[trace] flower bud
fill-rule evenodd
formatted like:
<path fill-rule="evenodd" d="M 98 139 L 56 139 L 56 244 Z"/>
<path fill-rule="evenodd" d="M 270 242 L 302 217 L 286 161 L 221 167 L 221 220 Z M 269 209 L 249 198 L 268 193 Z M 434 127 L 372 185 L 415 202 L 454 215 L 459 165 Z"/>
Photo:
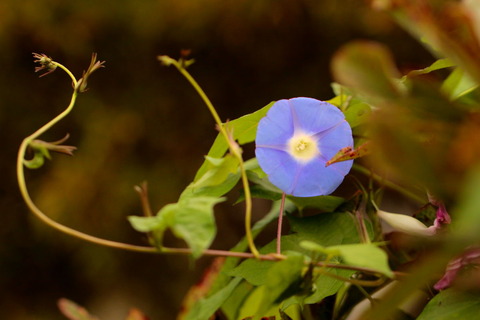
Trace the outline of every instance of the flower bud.
<path fill-rule="evenodd" d="M 432 227 L 428 227 L 418 220 L 410 216 L 402 214 L 391 213 L 381 210 L 377 211 L 378 216 L 394 229 L 398 231 L 413 235 L 422 236 L 433 236 L 436 232 L 436 228 Z"/>
<path fill-rule="evenodd" d="M 44 54 L 33 53 L 34 58 L 35 58 L 34 62 L 40 64 L 40 66 L 35 67 L 35 72 L 39 72 L 40 71 L 45 70 L 47 71 L 39 76 L 42 77 L 53 72 L 57 67 L 57 66 L 50 57 L 49 57 Z"/>

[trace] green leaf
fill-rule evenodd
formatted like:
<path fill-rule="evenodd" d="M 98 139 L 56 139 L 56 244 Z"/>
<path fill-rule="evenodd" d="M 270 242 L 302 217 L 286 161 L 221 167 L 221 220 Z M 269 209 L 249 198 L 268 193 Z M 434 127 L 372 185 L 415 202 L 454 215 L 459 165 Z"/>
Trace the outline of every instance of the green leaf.
<path fill-rule="evenodd" d="M 288 314 L 281 310 L 279 310 L 280 316 L 281 318 L 279 319 L 284 320 L 293 320 L 293 318 L 291 318 Z"/>
<path fill-rule="evenodd" d="M 384 251 L 372 244 L 351 244 L 336 246 L 325 247 L 310 241 L 303 241 L 299 244 L 307 250 L 316 251 L 323 254 L 341 256 L 346 264 L 354 266 L 371 268 L 391 277 L 393 274 L 388 265 L 387 256 Z M 316 282 L 318 289 L 309 297 L 305 301 L 305 303 L 317 303 L 327 296 L 335 294 L 343 285 L 341 282 L 327 275 L 320 275 Z M 355 272 L 352 270 L 346 270 L 331 268 L 324 270 L 330 274 L 336 275 L 348 278 Z"/>
<path fill-rule="evenodd" d="M 336 82 L 332 82 L 331 87 L 333 91 L 336 96 L 331 99 L 326 101 L 338 107 L 342 110 L 345 108 L 345 104 L 347 103 L 349 98 L 353 96 L 353 92 L 349 88 L 342 85 Z"/>
<path fill-rule="evenodd" d="M 225 286 L 229 282 L 231 277 L 230 273 L 238 264 L 241 259 L 234 257 L 227 258 L 219 275 L 215 282 L 212 286 L 212 288 L 209 294 L 212 294 Z M 268 213 L 260 220 L 253 225 L 252 230 L 252 235 L 254 239 L 263 229 L 273 221 L 277 219 L 279 211 L 280 205 L 280 200 L 273 203 L 272 207 Z M 245 236 L 238 244 L 230 250 L 236 252 L 241 252 L 245 251 L 248 247 L 248 243 Z M 293 210 L 294 206 L 289 200 L 286 200 L 285 205 L 285 210 L 288 211 Z"/>
<path fill-rule="evenodd" d="M 270 294 L 266 286 L 261 286 L 254 289 L 240 308 L 238 316 L 229 320 L 245 319 L 249 319 L 251 320 L 253 315 L 255 315 L 253 319 L 259 319 L 260 316 L 263 319 L 283 319 L 281 314 L 282 310 L 275 306 L 272 307 L 268 310 L 264 311 L 262 315 L 255 314 L 260 307 L 264 297 Z M 296 320 L 300 320 L 302 319 L 298 305 L 293 305 L 288 308 L 285 312 L 291 319 Z"/>
<path fill-rule="evenodd" d="M 293 202 L 299 209 L 311 208 L 315 208 L 327 212 L 332 212 L 338 207 L 346 201 L 343 198 L 334 196 L 327 196 L 305 197 L 298 197 L 288 196 L 287 198 Z"/>
<path fill-rule="evenodd" d="M 279 200 L 282 198 L 282 194 L 280 193 L 268 190 L 263 187 L 259 185 L 253 185 L 250 187 L 251 197 L 253 198 L 270 200 L 275 201 Z M 241 202 L 245 200 L 245 196 L 242 189 L 240 196 L 235 203 L 236 204 Z"/>
<path fill-rule="evenodd" d="M 356 41 L 348 44 L 341 48 L 335 55 L 332 61 L 332 69 L 335 79 L 341 84 L 368 98 L 375 104 L 380 100 L 388 100 L 398 98 L 404 90 L 403 84 L 399 83 L 400 74 L 395 65 L 391 52 L 384 46 L 377 43 L 366 41 Z"/>
<path fill-rule="evenodd" d="M 394 9 L 395 13 L 393 15 L 403 27 L 421 41 L 426 44 L 426 48 L 430 50 L 433 55 L 450 58 L 455 64 L 461 67 L 480 82 L 480 71 L 478 63 L 477 51 L 472 49 L 476 42 L 475 22 L 479 19 L 473 14 L 470 27 L 464 28 L 466 19 L 464 17 L 452 15 L 452 11 L 446 2 L 441 1 L 439 2 L 432 2 L 422 7 L 416 3 L 411 5 L 398 6 Z M 463 2 L 461 9 L 470 14 L 476 10 L 471 7 L 467 7 L 467 3 L 475 3 L 475 1 L 464 1 L 465 8 Z"/>
<path fill-rule="evenodd" d="M 276 193 L 282 194 L 283 193 L 280 189 L 275 186 L 268 180 L 268 176 L 262 172 L 261 168 L 259 171 L 257 168 L 252 168 L 254 169 L 247 170 L 247 174 L 248 180 L 256 184 L 264 189 L 264 190 L 269 191 Z"/>
<path fill-rule="evenodd" d="M 342 212 L 333 212 L 329 213 L 324 213 L 312 216 L 302 218 L 296 217 L 289 217 L 289 221 L 292 231 L 296 233 L 298 240 L 311 240 L 325 247 L 342 244 L 358 243 L 359 239 L 356 225 L 355 225 L 353 217 L 348 213 Z"/>
<path fill-rule="evenodd" d="M 480 301 L 478 294 L 463 292 L 459 292 L 452 289 L 448 289 L 441 292 L 434 297 L 427 305 L 421 314 L 417 318 L 417 320 L 428 320 L 432 319 L 439 320 L 451 320 L 476 319 L 480 311 Z"/>
<path fill-rule="evenodd" d="M 451 225 L 452 233 L 460 239 L 465 239 L 476 240 L 480 239 L 480 215 L 478 210 L 480 207 L 480 198 L 477 193 L 480 189 L 480 167 L 476 166 L 469 174 L 462 191 L 460 194 L 460 198 L 458 201 L 458 205 L 455 210 L 454 214 L 455 218 Z"/>
<path fill-rule="evenodd" d="M 282 237 L 282 251 L 298 252 L 308 256 L 312 252 L 301 247 L 300 243 L 306 240 L 313 241 L 325 247 L 343 244 L 359 243 L 359 239 L 354 221 L 349 213 L 335 212 L 333 213 L 324 213 L 313 216 L 303 218 L 289 217 L 290 226 L 294 234 L 287 235 Z M 245 261 L 228 273 L 232 276 L 238 276 L 243 278 L 252 284 L 258 286 L 265 285 L 268 275 L 276 262 L 269 261 L 261 261 L 250 259 Z M 329 295 L 335 294 L 337 290 L 341 288 L 343 282 L 321 274 L 314 280 L 316 284 L 316 290 L 311 296 L 306 299 L 306 303 L 315 303 Z M 276 239 L 259 250 L 263 254 L 275 252 Z M 347 277 L 355 272 L 348 270 L 328 270 L 332 273 Z M 326 282 L 328 286 L 324 286 Z"/>
<path fill-rule="evenodd" d="M 248 172 L 254 173 L 258 178 L 262 179 L 266 177 L 267 177 L 267 175 L 261 168 L 258 163 L 258 162 L 257 158 L 253 158 L 251 159 L 250 159 L 244 163 L 245 169 Z"/>
<path fill-rule="evenodd" d="M 213 213 L 213 206 L 218 203 L 224 201 L 224 198 L 208 197 L 193 197 L 179 202 L 177 205 L 177 209 L 173 217 L 173 222 L 169 225 L 176 236 L 186 241 L 188 245 L 192 250 L 193 257 L 196 258 L 200 256 L 203 250 L 207 249 L 211 244 L 216 234 L 216 226 Z"/>
<path fill-rule="evenodd" d="M 387 253 L 374 244 L 368 243 L 363 243 L 361 244 L 348 244 L 328 247 L 327 249 L 330 250 L 338 251 L 344 262 L 349 265 L 373 269 L 389 277 L 393 277 L 393 273 L 388 264 L 388 260 Z"/>
<path fill-rule="evenodd" d="M 356 99 L 352 99 L 347 108 L 344 112 L 345 118 L 350 125 L 352 129 L 366 122 L 372 112 L 370 105 L 360 100 Z"/>
<path fill-rule="evenodd" d="M 313 251 L 328 255 L 338 255 L 341 253 L 337 250 L 325 247 L 316 243 L 312 241 L 306 240 L 300 242 L 300 246 L 305 249 L 311 251 Z"/>
<path fill-rule="evenodd" d="M 469 93 L 478 88 L 478 83 L 471 79 L 471 77 L 467 74 L 460 68 L 456 68 L 449 76 L 442 85 L 441 90 L 449 96 L 451 100 L 455 100 Z"/>
<path fill-rule="evenodd" d="M 155 232 L 160 246 L 162 237 L 165 230 L 170 228 L 176 236 L 186 241 L 188 245 L 192 250 L 193 257 L 196 258 L 200 256 L 203 250 L 208 249 L 216 234 L 216 227 L 213 212 L 213 206 L 218 203 L 224 201 L 224 198 L 198 196 L 196 197 L 190 197 L 182 199 L 177 203 L 167 205 L 160 210 L 155 217 L 144 217 L 130 216 L 129 221 L 136 230 L 142 232 Z"/>
<path fill-rule="evenodd" d="M 268 179 L 267 175 L 263 171 L 260 167 L 256 158 L 253 158 L 245 163 L 245 167 L 247 175 L 248 180 L 255 184 L 251 188 L 251 194 L 253 198 L 257 198 L 271 200 L 277 200 L 281 199 L 283 192 L 272 184 Z M 240 196 L 235 203 L 243 202 L 245 198 L 242 192 Z"/>
<path fill-rule="evenodd" d="M 352 92 L 347 88 L 337 83 L 333 83 L 332 88 L 336 96 L 326 102 L 328 102 L 338 107 L 344 114 L 347 121 L 350 125 L 352 129 L 366 122 L 368 119 L 372 111 L 371 106 L 362 100 L 354 97 Z"/>
<path fill-rule="evenodd" d="M 230 284 L 232 280 L 230 275 L 230 271 L 237 266 L 240 260 L 239 258 L 231 257 L 225 260 L 225 262 L 209 292 L 209 297 L 217 294 Z M 262 219 L 255 223 L 252 229 L 252 234 L 254 238 L 270 223 L 278 217 L 280 202 L 278 201 L 273 204 L 271 209 Z M 231 251 L 242 252 L 248 248 L 248 243 L 244 237 Z M 225 307 L 231 311 L 231 306 L 232 302 L 236 306 L 240 306 L 243 301 L 232 301 Z M 284 207 L 288 210 L 292 210 L 293 206 L 291 202 L 287 200 Z M 203 300 L 196 303 L 205 304 L 209 304 L 209 302 L 203 302 Z M 197 308 L 207 308 L 207 305 L 202 307 L 194 307 Z M 240 295 L 244 295 L 241 291 Z M 213 304 L 209 305 L 213 308 Z M 241 287 L 239 290 L 243 290 Z"/>
<path fill-rule="evenodd" d="M 264 284 L 266 280 L 266 276 L 268 272 L 275 262 L 269 261 L 258 261 L 251 259 L 246 260 L 237 267 L 232 270 L 228 273 L 230 276 L 239 277 L 243 278 L 251 284 L 255 286 L 259 286 Z"/>
<path fill-rule="evenodd" d="M 253 113 L 249 114 L 228 122 L 227 124 L 229 129 L 233 131 L 233 138 L 241 145 L 252 142 L 255 140 L 258 123 L 266 114 L 274 102 L 269 103 L 269 104 Z M 228 149 L 228 145 L 222 134 L 218 134 L 213 144 L 208 153 L 208 156 L 215 158 L 222 158 Z M 194 180 L 195 181 L 204 175 L 209 163 L 204 162 L 198 171 Z"/>
<path fill-rule="evenodd" d="M 291 256 L 284 260 L 276 263 L 272 266 L 267 274 L 265 284 L 265 288 L 269 294 L 263 296 L 260 306 L 255 315 L 261 316 L 273 306 L 279 304 L 289 297 L 294 295 L 301 290 L 302 275 L 302 271 L 304 267 L 304 257 L 300 255 L 301 256 Z"/>
<path fill-rule="evenodd" d="M 309 304 L 314 304 L 320 302 L 327 297 L 335 294 L 344 286 L 344 282 L 324 274 L 321 274 L 316 277 L 314 281 L 316 290 L 309 296 L 304 300 L 304 303 Z M 331 275 L 338 276 L 345 278 L 348 278 L 354 274 L 355 272 L 351 270 L 338 269 L 332 268 L 326 268 L 324 271 Z"/>
<path fill-rule="evenodd" d="M 240 178 L 239 166 L 239 162 L 237 158 L 229 154 L 222 158 L 214 158 L 207 156 L 205 164 L 207 164 L 205 173 L 197 180 L 191 183 L 182 193 L 179 200 L 189 197 L 204 195 L 206 196 L 219 197 L 230 191 L 238 182 Z"/>
<path fill-rule="evenodd" d="M 155 232 L 155 239 L 159 245 L 161 245 L 164 232 L 173 224 L 173 217 L 176 213 L 178 209 L 178 203 L 165 205 L 154 217 L 149 217 L 129 216 L 128 219 L 134 229 L 140 232 Z"/>
<path fill-rule="evenodd" d="M 210 164 L 210 166 L 205 174 L 193 183 L 192 188 L 199 188 L 211 186 L 218 185 L 222 183 L 227 179 L 229 175 L 237 173 L 239 164 L 238 159 L 231 155 L 227 155 L 223 158 L 214 158 L 207 156 L 206 159 Z"/>
<path fill-rule="evenodd" d="M 162 224 L 160 220 L 157 216 L 152 217 L 130 216 L 129 215 L 128 219 L 133 228 L 137 231 L 142 232 L 149 232 L 153 230 L 157 230 L 162 229 Z"/>
<path fill-rule="evenodd" d="M 455 65 L 451 60 L 447 58 L 442 58 L 444 59 L 439 59 L 429 66 L 425 68 L 411 71 L 407 74 L 409 75 L 404 76 L 402 80 L 406 79 L 406 77 L 419 76 L 417 75 L 427 74 L 434 71 L 447 68 L 454 67 Z"/>
<path fill-rule="evenodd" d="M 223 314 L 225 315 L 226 319 L 233 320 L 239 319 L 240 310 L 245 304 L 247 300 L 252 294 L 254 290 L 253 286 L 246 282 L 247 281 L 242 281 L 235 289 L 226 301 L 222 304 L 221 309 Z"/>
<path fill-rule="evenodd" d="M 241 281 L 241 278 L 234 278 L 230 283 L 223 288 L 212 295 L 205 299 L 202 299 L 194 305 L 194 306 L 184 319 L 185 320 L 208 320 L 221 306 L 230 296 L 234 290 L 238 285 Z"/>

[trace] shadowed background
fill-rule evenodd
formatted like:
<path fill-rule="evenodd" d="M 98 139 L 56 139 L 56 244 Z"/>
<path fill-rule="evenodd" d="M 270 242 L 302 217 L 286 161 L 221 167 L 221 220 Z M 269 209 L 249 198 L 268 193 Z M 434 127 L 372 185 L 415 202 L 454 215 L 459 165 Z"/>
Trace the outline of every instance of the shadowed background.
<path fill-rule="evenodd" d="M 59 233 L 39 223 L 28 211 L 17 190 L 14 165 L 17 149 L 20 141 L 67 107 L 71 92 L 71 82 L 61 70 L 40 79 L 34 72 L 32 52 L 44 53 L 68 67 L 78 78 L 88 66 L 91 52 L 97 52 L 100 60 L 106 60 L 106 68 L 94 73 L 89 82 L 90 90 L 80 96 L 72 114 L 42 137 L 45 141 L 55 141 L 70 132 L 69 144 L 79 147 L 73 158 L 57 155 L 41 169 L 28 172 L 29 188 L 38 205 L 52 218 L 85 232 L 109 239 L 145 245 L 144 236 L 132 230 L 125 217 L 142 212 L 133 186 L 145 180 L 149 182 L 151 200 L 155 211 L 165 204 L 176 201 L 181 191 L 192 179 L 216 135 L 213 120 L 192 88 L 174 69 L 160 66 L 155 56 L 165 53 L 177 59 L 181 49 L 191 49 L 196 62 L 189 70 L 209 96 L 224 120 L 233 119 L 256 110 L 273 100 L 302 96 L 325 100 L 331 98 L 329 62 L 333 53 L 350 39 L 365 38 L 379 40 L 391 47 L 402 69 L 423 67 L 431 62 L 430 57 L 419 45 L 382 14 L 371 10 L 360 1 L 266 0 L 225 1 L 215 0 L 114 1 L 4 0 L 0 3 L 0 43 L 2 58 L 0 78 L 0 126 L 2 137 L 0 200 L 1 215 L 0 236 L 0 319 L 63 319 L 56 307 L 57 298 L 66 297 L 83 305 L 102 319 L 123 319 L 130 307 L 138 307 L 153 319 L 174 319 L 189 287 L 196 282 L 211 259 L 203 258 L 195 264 L 186 257 L 149 255 L 119 251 L 82 242 Z M 229 249 L 243 234 L 243 205 L 231 206 L 239 190 L 231 194 L 231 201 L 216 208 L 219 231 L 214 248 Z M 259 201 L 254 208 L 257 218 L 268 210 L 268 205 Z M 169 244 L 183 246 L 182 242 L 169 237 Z"/>

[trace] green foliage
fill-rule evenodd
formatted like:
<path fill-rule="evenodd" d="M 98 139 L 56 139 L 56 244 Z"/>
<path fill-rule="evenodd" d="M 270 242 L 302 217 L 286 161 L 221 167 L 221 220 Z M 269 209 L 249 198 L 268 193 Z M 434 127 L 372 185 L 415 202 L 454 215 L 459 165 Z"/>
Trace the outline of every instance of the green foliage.
<path fill-rule="evenodd" d="M 344 262 L 349 265 L 369 268 L 377 271 L 389 277 L 393 277 L 393 274 L 388 265 L 388 260 L 385 251 L 381 250 L 377 245 L 369 243 L 355 244 L 350 244 L 334 246 L 324 247 L 310 241 L 304 241 L 299 244 L 305 249 L 322 253 L 332 256 L 340 256 Z"/>
<path fill-rule="evenodd" d="M 467 241 L 478 241 L 480 234 L 480 216 L 478 213 L 478 209 L 480 206 L 480 198 L 476 195 L 480 189 L 480 166 L 472 169 L 468 179 L 462 192 L 462 195 L 459 200 L 459 204 L 457 208 L 456 220 L 452 224 L 452 232 L 458 237 Z"/>
<path fill-rule="evenodd" d="M 299 240 L 311 240 L 325 247 L 334 245 L 356 243 L 360 242 L 353 216 L 346 212 L 332 212 L 330 213 L 324 213 L 312 216 L 302 218 L 296 217 L 289 217 L 290 226 L 294 236 Z"/>
<path fill-rule="evenodd" d="M 384 46 L 377 43 L 365 41 L 365 42 L 358 41 L 345 45 L 335 56 L 332 62 L 332 69 L 335 77 L 341 84 L 346 86 L 356 93 L 360 94 L 374 104 L 387 100 L 398 98 L 404 89 L 398 79 L 400 79 L 400 74 L 394 63 L 390 51 Z"/>
<path fill-rule="evenodd" d="M 297 207 L 300 210 L 307 208 L 315 208 L 321 211 L 328 212 L 333 212 L 338 207 L 346 201 L 343 198 L 334 196 L 327 196 L 305 197 L 298 197 L 288 196 L 288 199 L 292 201 Z"/>
<path fill-rule="evenodd" d="M 346 270 L 334 268 L 324 268 L 316 275 L 314 275 L 314 287 L 315 289 L 311 295 L 307 296 L 303 301 L 304 304 L 312 304 L 319 303 L 328 297 L 336 294 L 344 286 L 345 282 L 339 281 L 336 277 L 341 277 L 347 279 L 352 276 L 355 272 L 351 270 Z"/>
<path fill-rule="evenodd" d="M 240 178 L 239 165 L 238 159 L 229 154 L 222 158 L 214 158 L 207 156 L 205 164 L 205 173 L 200 177 L 189 185 L 180 196 L 180 199 L 196 196 L 204 195 L 216 197 L 219 197 L 225 194 L 233 188 L 238 182 Z"/>
<path fill-rule="evenodd" d="M 201 300 L 197 303 L 193 307 L 188 314 L 183 320 L 201 320 L 208 319 L 212 316 L 215 311 L 219 309 L 222 305 L 230 296 L 241 280 L 241 278 L 235 278 L 223 288 L 207 298 Z"/>
<path fill-rule="evenodd" d="M 440 320 L 473 319 L 477 318 L 480 311 L 480 301 L 478 298 L 478 294 L 458 291 L 454 289 L 449 289 L 439 293 L 428 303 L 422 313 L 418 316 L 417 320 L 426 320 L 431 319 Z"/>
<path fill-rule="evenodd" d="M 425 68 L 411 71 L 405 76 L 401 79 L 404 81 L 408 78 L 406 77 L 411 77 L 430 73 L 442 69 L 454 67 L 455 65 L 452 61 L 446 58 L 442 59 L 439 59 L 434 62 L 429 66 Z"/>
<path fill-rule="evenodd" d="M 350 125 L 353 130 L 360 125 L 366 123 L 372 111 L 370 105 L 362 100 L 357 98 L 352 97 L 351 92 L 348 96 L 348 90 L 337 83 L 333 84 L 333 88 L 337 96 L 327 101 L 340 108 L 345 113 L 345 118 Z"/>
<path fill-rule="evenodd" d="M 443 83 L 441 89 L 451 100 L 456 100 L 478 88 L 478 84 L 466 73 L 460 68 L 455 68 L 450 74 L 447 79 Z"/>
<path fill-rule="evenodd" d="M 330 267 L 326 268 L 313 267 L 309 286 L 307 267 L 303 265 L 301 274 L 296 271 L 299 266 L 299 260 L 320 259 L 318 254 L 312 255 L 313 250 L 300 246 L 303 241 L 312 241 L 327 246 L 355 243 L 359 241 L 354 220 L 348 213 L 335 212 L 331 213 L 324 213 L 314 216 L 302 218 L 289 217 L 291 227 L 294 233 L 282 237 L 282 249 L 293 254 L 290 258 L 281 262 L 282 266 L 277 266 L 280 262 L 269 261 L 247 260 L 229 272 L 231 276 L 243 278 L 252 285 L 259 287 L 268 286 L 268 292 L 283 292 L 289 288 L 282 298 L 283 304 L 282 309 L 294 304 L 310 304 L 317 303 L 327 297 L 336 293 L 343 286 L 343 282 L 331 276 L 349 277 L 356 271 L 348 270 L 341 270 Z M 374 258 L 372 263 L 380 272 L 390 275 L 391 271 L 385 265 L 385 260 L 380 257 L 375 249 L 364 250 L 369 254 L 373 251 L 378 258 Z M 282 272 L 292 272 L 290 277 L 274 288 L 274 281 L 268 279 L 278 270 Z M 367 257 L 358 256 L 347 247 L 345 251 L 347 256 L 356 263 L 362 264 Z M 275 240 L 259 250 L 263 253 L 274 252 Z M 331 263 L 338 263 L 338 260 L 332 260 Z M 295 270 L 297 276 L 293 276 Z"/>
<path fill-rule="evenodd" d="M 365 123 L 368 119 L 371 113 L 371 106 L 364 102 L 354 99 L 348 104 L 347 108 L 344 112 L 346 119 L 349 123 L 353 130 L 358 126 Z"/>
<path fill-rule="evenodd" d="M 359 240 L 354 222 L 351 216 L 346 213 L 337 212 L 333 213 L 325 213 L 310 217 L 302 218 L 289 217 L 291 227 L 294 233 L 282 237 L 282 247 L 285 252 L 294 251 L 303 253 L 308 255 L 309 251 L 301 247 L 300 243 L 305 240 L 314 241 L 324 246 L 331 246 L 340 244 L 355 243 Z M 246 260 L 230 272 L 230 276 L 240 276 L 244 278 L 252 284 L 257 286 L 265 284 L 265 280 L 270 268 L 276 263 L 271 261 Z M 275 242 L 274 240 L 260 250 L 263 253 L 274 252 Z"/>
<path fill-rule="evenodd" d="M 265 294 L 260 303 L 260 308 L 255 313 L 256 315 L 261 316 L 272 307 L 283 302 L 286 299 L 294 295 L 301 293 L 302 289 L 301 287 L 303 278 L 302 277 L 304 266 L 304 258 L 300 255 L 295 255 L 289 257 L 285 260 L 276 263 L 271 267 L 266 275 L 264 286 L 265 286 Z"/>
<path fill-rule="evenodd" d="M 335 77 L 359 97 L 368 103 L 375 104 L 378 109 L 371 118 L 369 129 L 370 138 L 374 141 L 376 147 L 375 164 L 395 173 L 397 178 L 408 183 L 420 183 L 443 199 L 455 197 L 466 168 L 459 165 L 452 171 L 452 162 L 456 161 L 456 154 L 447 152 L 460 141 L 454 139 L 465 127 L 469 126 L 464 105 L 452 100 L 461 97 L 475 89 L 476 84 L 455 70 L 443 83 L 434 81 L 426 82 L 422 81 L 421 75 L 452 65 L 448 60 L 422 70 L 416 74 L 411 73 L 401 81 L 392 56 L 388 49 L 382 45 L 359 41 L 347 45 L 337 53 L 332 64 Z"/>
<path fill-rule="evenodd" d="M 200 196 L 196 197 L 189 197 L 182 199 L 177 203 L 167 205 L 159 211 L 155 217 L 139 217 L 133 216 L 129 217 L 129 221 L 136 230 L 142 232 L 154 232 L 158 235 L 160 240 L 166 229 L 170 228 L 177 237 L 184 239 L 192 250 L 192 254 L 195 258 L 200 256 L 203 250 L 208 249 L 216 234 L 216 226 L 213 214 L 213 206 L 223 200 L 223 198 Z M 163 244 L 158 243 L 159 247 Z"/>
<path fill-rule="evenodd" d="M 252 113 L 226 123 L 223 125 L 233 133 L 233 139 L 239 141 L 237 142 L 241 145 L 252 142 L 255 140 L 257 126 L 260 119 L 264 117 L 274 102 L 272 102 L 264 107 Z M 208 153 L 209 157 L 217 158 L 222 157 L 228 149 L 228 145 L 223 135 L 219 133 Z M 208 167 L 208 163 L 205 162 L 198 171 L 195 177 L 194 181 L 196 181 L 202 177 Z"/>
<path fill-rule="evenodd" d="M 232 257 L 226 259 L 208 293 L 208 297 L 197 302 L 193 308 L 187 312 L 187 317 L 195 319 L 201 310 L 202 315 L 207 314 L 212 315 L 220 307 L 210 299 L 217 302 L 221 295 L 227 304 L 222 305 L 222 309 L 229 314 L 237 314 L 243 304 L 243 298 L 248 297 L 251 293 L 251 288 L 247 288 L 238 281 L 238 277 L 233 278 L 229 275 L 230 271 L 238 265 L 240 259 Z M 279 204 L 277 201 L 272 207 L 269 213 L 268 213 L 252 227 L 252 232 L 254 237 L 259 234 L 262 230 L 278 216 Z M 248 246 L 246 239 L 244 238 L 230 251 L 241 252 L 246 250 Z M 285 207 L 289 209 L 293 208 L 292 204 L 287 202 Z M 225 288 L 233 285 L 232 291 L 225 290 Z M 234 316 L 230 318 L 238 318 Z M 231 283 L 236 283 L 236 286 Z"/>
<path fill-rule="evenodd" d="M 260 317 L 270 319 L 285 319 L 287 316 L 294 320 L 301 320 L 301 318 L 298 306 L 292 306 L 283 311 L 283 310 L 278 308 L 278 306 L 273 306 L 269 309 L 262 312 L 261 314 L 258 310 L 263 309 L 262 302 L 266 296 L 268 300 L 269 293 L 266 286 L 261 286 L 249 291 L 251 292 L 248 296 L 243 303 L 240 308 L 237 316 L 229 319 L 260 319 Z"/>

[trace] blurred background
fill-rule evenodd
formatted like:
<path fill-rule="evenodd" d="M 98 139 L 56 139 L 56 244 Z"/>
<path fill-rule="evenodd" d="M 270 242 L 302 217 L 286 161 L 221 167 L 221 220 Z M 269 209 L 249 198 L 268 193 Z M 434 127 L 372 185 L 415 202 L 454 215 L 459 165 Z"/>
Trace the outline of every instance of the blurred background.
<path fill-rule="evenodd" d="M 0 319 L 64 319 L 57 310 L 56 301 L 64 296 L 86 307 L 101 319 L 124 319 L 131 306 L 139 308 L 153 319 L 175 319 L 188 288 L 198 280 L 211 259 L 205 257 L 194 263 L 186 257 L 151 255 L 127 252 L 92 245 L 59 233 L 36 220 L 28 211 L 19 194 L 15 174 L 16 152 L 21 141 L 64 109 L 68 104 L 72 90 L 69 78 L 60 70 L 41 79 L 34 72 L 32 52 L 44 53 L 68 67 L 78 78 L 88 66 L 92 52 L 97 52 L 100 60 L 106 60 L 106 68 L 95 73 L 89 81 L 90 90 L 80 96 L 72 114 L 42 137 L 46 141 L 58 140 L 68 133 L 72 136 L 68 142 L 79 147 L 74 157 L 56 156 L 41 169 L 27 172 L 29 188 L 39 207 L 56 220 L 90 234 L 127 243 L 146 244 L 144 237 L 132 230 L 126 219 L 127 215 L 141 214 L 141 207 L 133 186 L 147 179 L 154 211 L 175 200 L 183 189 L 193 178 L 216 134 L 212 118 L 194 91 L 175 69 L 160 66 L 155 56 L 165 54 L 178 58 L 181 49 L 191 49 L 195 63 L 189 70 L 209 96 L 225 121 L 257 110 L 273 100 L 302 96 L 325 100 L 332 97 L 329 63 L 333 53 L 349 40 L 363 38 L 381 41 L 391 48 L 402 70 L 427 66 L 432 60 L 428 53 L 385 15 L 370 9 L 366 3 L 356 0 L 143 0 L 64 1 L 58 0 L 1 0 L 0 5 L 0 42 L 2 71 L 0 75 L 0 128 L 3 139 L 0 167 L 2 175 L 0 187 Z M 227 250 L 243 236 L 243 205 L 232 206 L 239 190 L 232 192 L 229 202 L 218 206 L 216 213 L 220 231 L 213 247 Z M 268 210 L 268 204 L 257 202 L 254 210 L 257 218 Z M 182 242 L 169 236 L 171 246 L 183 246 Z"/>

